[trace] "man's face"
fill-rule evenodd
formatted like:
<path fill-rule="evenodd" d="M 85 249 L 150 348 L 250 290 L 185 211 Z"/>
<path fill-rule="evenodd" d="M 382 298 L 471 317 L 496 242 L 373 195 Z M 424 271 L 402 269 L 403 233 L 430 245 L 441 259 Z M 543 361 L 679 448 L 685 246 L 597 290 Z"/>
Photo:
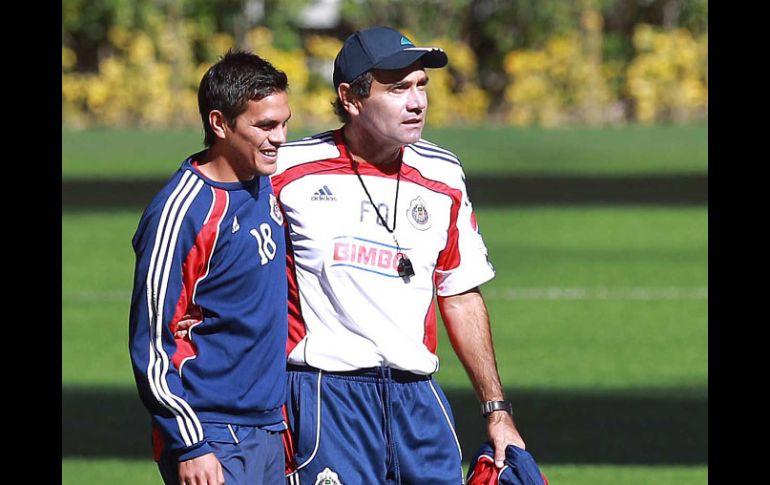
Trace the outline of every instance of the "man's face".
<path fill-rule="evenodd" d="M 408 67 L 398 70 L 372 70 L 373 78 L 369 97 L 360 101 L 359 120 L 369 133 L 379 140 L 390 141 L 397 145 L 416 143 L 420 138 L 424 127 L 428 104 L 427 93 L 428 76 L 418 62 Z"/>
<path fill-rule="evenodd" d="M 228 147 L 228 156 L 239 180 L 248 180 L 256 176 L 273 174 L 276 169 L 277 149 L 287 138 L 287 123 L 291 115 L 287 92 L 277 92 L 257 101 L 249 101 L 246 110 L 234 119 L 232 125 L 225 123 L 225 127 L 227 134 L 225 141 Z"/>

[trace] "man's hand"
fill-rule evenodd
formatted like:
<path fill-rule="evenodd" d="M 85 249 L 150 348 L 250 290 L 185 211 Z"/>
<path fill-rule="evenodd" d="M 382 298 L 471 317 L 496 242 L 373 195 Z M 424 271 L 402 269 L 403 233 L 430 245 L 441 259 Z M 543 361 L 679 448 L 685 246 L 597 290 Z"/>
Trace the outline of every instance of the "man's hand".
<path fill-rule="evenodd" d="M 179 462 L 178 466 L 178 470 L 180 485 L 223 485 L 225 482 L 221 464 L 213 453 L 208 453 L 189 460 Z"/>
<path fill-rule="evenodd" d="M 487 418 L 487 425 L 488 435 L 493 446 L 495 455 L 494 460 L 497 468 L 502 468 L 504 465 L 506 447 L 511 444 L 525 450 L 525 444 L 515 425 L 511 415 L 505 411 L 494 411 Z"/>
<path fill-rule="evenodd" d="M 191 315 L 183 315 L 176 325 L 174 333 L 174 337 L 178 339 L 182 339 L 187 336 L 191 327 L 199 323 L 203 320 L 201 318 L 197 318 Z"/>

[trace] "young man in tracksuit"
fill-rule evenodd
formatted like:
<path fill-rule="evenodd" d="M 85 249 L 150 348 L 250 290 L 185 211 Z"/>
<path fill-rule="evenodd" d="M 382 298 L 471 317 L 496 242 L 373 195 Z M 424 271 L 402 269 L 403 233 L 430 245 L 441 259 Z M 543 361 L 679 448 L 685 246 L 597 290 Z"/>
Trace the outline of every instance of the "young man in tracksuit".
<path fill-rule="evenodd" d="M 285 141 L 291 112 L 288 104 L 286 75 L 255 54 L 229 51 L 202 79 L 197 99 L 205 131 L 205 150 L 190 156 L 144 211 L 132 242 L 136 255 L 135 279 L 130 312 L 129 348 L 139 394 L 152 419 L 153 448 L 163 480 L 168 484 L 274 484 L 284 482 L 283 431 L 285 427 L 281 410 L 286 395 L 285 346 L 287 335 L 287 310 L 283 219 L 268 177 L 275 171 L 278 147 Z M 197 321 L 192 327 L 177 331 L 182 315 L 194 315 Z"/>

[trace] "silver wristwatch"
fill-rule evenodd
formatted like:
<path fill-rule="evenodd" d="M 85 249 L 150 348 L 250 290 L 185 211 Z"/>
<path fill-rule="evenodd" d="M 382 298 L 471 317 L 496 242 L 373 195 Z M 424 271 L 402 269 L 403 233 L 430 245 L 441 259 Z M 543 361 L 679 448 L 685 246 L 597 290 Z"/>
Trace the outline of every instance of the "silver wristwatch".
<path fill-rule="evenodd" d="M 505 411 L 512 415 L 512 406 L 511 402 L 507 401 L 485 401 L 481 406 L 481 410 L 484 417 L 486 417 L 490 414 L 495 411 Z"/>

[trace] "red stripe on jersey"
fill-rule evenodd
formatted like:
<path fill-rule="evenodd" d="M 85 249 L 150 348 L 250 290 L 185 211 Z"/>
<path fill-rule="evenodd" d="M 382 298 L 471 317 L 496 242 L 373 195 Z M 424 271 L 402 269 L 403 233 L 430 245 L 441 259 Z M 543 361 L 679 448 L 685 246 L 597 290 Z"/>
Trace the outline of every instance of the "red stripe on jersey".
<path fill-rule="evenodd" d="M 302 314 L 296 272 L 294 253 L 288 229 L 288 224 L 285 222 L 286 254 L 286 259 L 288 286 L 288 337 L 286 345 L 286 355 L 288 356 L 297 345 L 306 335 L 306 326 Z"/>
<path fill-rule="evenodd" d="M 165 441 L 159 426 L 153 423 L 152 425 L 151 442 L 152 440 L 153 457 L 154 461 L 159 462 L 162 456 L 165 446 Z"/>
<path fill-rule="evenodd" d="M 277 175 L 271 176 L 271 181 L 275 195 L 279 200 L 281 190 L 290 183 L 307 175 L 323 173 L 328 174 L 356 174 L 352 169 L 352 162 L 342 139 L 341 130 L 335 130 L 334 138 L 341 155 L 339 157 L 312 161 L 296 165 Z M 396 179 L 398 164 L 394 163 L 379 166 L 364 162 L 359 162 L 357 169 L 363 175 L 372 175 Z M 401 158 L 403 147 L 398 158 L 394 162 Z"/>
<path fill-rule="evenodd" d="M 284 451 L 285 465 L 285 476 L 297 470 L 295 447 L 292 434 L 292 431 L 289 427 L 289 423 L 287 406 L 285 403 L 282 407 L 283 418 L 288 428 L 282 432 L 282 438 Z"/>
<path fill-rule="evenodd" d="M 219 226 L 223 218 L 228 201 L 226 191 L 219 189 L 213 189 L 213 196 L 212 205 L 208 217 L 197 236 L 194 244 L 185 258 L 182 268 L 182 290 L 175 309 L 174 315 L 169 325 L 172 334 L 176 332 L 178 323 L 183 316 L 188 315 L 197 320 L 203 319 L 201 309 L 193 303 L 194 292 L 198 281 L 207 274 L 209 262 L 212 255 L 219 231 Z M 175 338 L 177 349 L 172 357 L 172 361 L 178 370 L 184 360 L 197 355 L 197 348 L 189 337 L 189 331 L 184 337 Z"/>
<path fill-rule="evenodd" d="M 402 163 L 401 177 L 404 179 L 427 188 L 433 191 L 444 194 L 452 198 L 452 203 L 450 213 L 450 219 L 447 237 L 447 242 L 444 248 L 439 254 L 436 267 L 437 270 L 450 270 L 456 268 L 460 263 L 460 254 L 458 245 L 459 235 L 457 224 L 460 205 L 462 202 L 462 192 L 459 190 L 441 182 L 425 178 L 417 169 Z"/>
<path fill-rule="evenodd" d="M 349 167 L 349 163 L 346 159 L 336 158 L 319 161 L 314 161 L 300 164 L 290 168 L 278 175 L 272 176 L 271 179 L 275 196 L 280 199 L 281 190 L 288 184 L 306 175 L 324 172 L 331 173 L 349 173 L 339 171 L 347 164 Z"/>
<path fill-rule="evenodd" d="M 437 344 L 437 333 L 436 308 L 435 296 L 433 296 L 424 321 L 424 338 L 423 343 L 432 353 L 436 354 Z"/>

